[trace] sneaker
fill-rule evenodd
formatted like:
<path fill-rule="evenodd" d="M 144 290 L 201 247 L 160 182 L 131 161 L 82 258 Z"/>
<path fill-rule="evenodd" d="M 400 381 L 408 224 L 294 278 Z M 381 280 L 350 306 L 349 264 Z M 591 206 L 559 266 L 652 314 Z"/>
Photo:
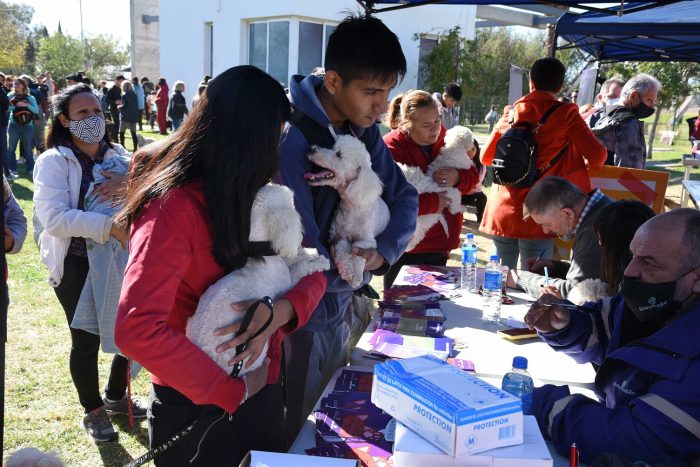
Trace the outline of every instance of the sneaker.
<path fill-rule="evenodd" d="M 90 412 L 83 417 L 81 421 L 81 426 L 95 442 L 104 442 L 113 441 L 118 439 L 118 433 L 116 432 L 103 407 L 101 407 Z"/>
<path fill-rule="evenodd" d="M 123 414 L 128 414 L 128 408 L 126 394 L 122 399 L 115 401 L 111 400 L 106 397 L 103 397 L 105 411 L 110 415 Z M 141 419 L 147 417 L 147 406 L 139 399 L 131 399 L 132 412 L 134 419 Z"/>

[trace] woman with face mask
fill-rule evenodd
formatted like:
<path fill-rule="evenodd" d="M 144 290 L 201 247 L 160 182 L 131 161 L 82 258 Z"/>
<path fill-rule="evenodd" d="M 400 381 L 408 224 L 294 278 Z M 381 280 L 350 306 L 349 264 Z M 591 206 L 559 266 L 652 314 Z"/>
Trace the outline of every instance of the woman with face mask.
<path fill-rule="evenodd" d="M 105 131 L 105 121 L 99 101 L 88 85 L 80 83 L 63 90 L 54 100 L 54 116 L 47 140 L 48 150 L 39 156 L 34 171 L 35 239 L 39 247 L 41 259 L 49 271 L 49 282 L 63 308 L 70 326 L 89 270 L 86 239 L 102 244 L 114 237 L 125 247 L 128 239 L 126 231 L 116 226 L 111 217 L 102 213 L 85 211 L 86 194 L 93 179 L 93 166 L 114 157 L 130 157 L 123 147 L 111 143 Z M 80 424 L 96 442 L 114 440 L 118 436 L 106 414 L 127 413 L 128 405 L 125 397 L 128 360 L 119 354 L 114 356 L 104 398 L 99 391 L 97 358 L 100 341 L 99 335 L 71 327 L 70 372 L 85 414 Z M 117 201 L 124 194 L 124 178 L 108 173 L 103 173 L 107 180 L 94 191 L 97 197 Z M 143 418 L 146 414 L 144 408 L 132 402 L 133 416 Z"/>

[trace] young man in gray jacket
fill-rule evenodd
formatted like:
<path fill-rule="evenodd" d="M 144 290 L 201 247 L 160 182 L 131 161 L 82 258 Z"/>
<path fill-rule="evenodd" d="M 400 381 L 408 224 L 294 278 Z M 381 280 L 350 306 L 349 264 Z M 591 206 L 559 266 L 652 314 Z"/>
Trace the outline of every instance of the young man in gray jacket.
<path fill-rule="evenodd" d="M 544 288 L 549 286 L 565 298 L 575 285 L 587 279 L 601 278 L 602 251 L 593 227 L 601 208 L 610 203 L 611 199 L 597 189 L 587 195 L 570 182 L 563 178 L 551 176 L 544 178 L 533 186 L 525 200 L 524 212 L 543 228 L 544 233 L 553 233 L 565 241 L 574 240 L 571 262 L 547 260 L 539 258 L 528 258 L 525 263 L 528 270 L 512 270 L 508 280 L 508 286 L 526 291 L 531 297 L 538 298 L 542 293 Z M 543 276 L 545 266 L 549 273 L 549 277 Z"/>

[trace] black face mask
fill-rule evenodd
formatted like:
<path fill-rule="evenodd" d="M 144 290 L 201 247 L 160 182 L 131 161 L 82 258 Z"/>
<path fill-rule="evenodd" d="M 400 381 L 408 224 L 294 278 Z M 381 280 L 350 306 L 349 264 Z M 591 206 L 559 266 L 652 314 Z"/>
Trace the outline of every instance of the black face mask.
<path fill-rule="evenodd" d="M 620 288 L 620 292 L 630 310 L 631 310 L 640 322 L 660 322 L 670 319 L 681 306 L 683 302 L 672 299 L 676 289 L 676 282 L 696 268 L 694 268 L 680 275 L 675 281 L 663 283 L 646 283 L 634 278 L 623 276 Z"/>
<path fill-rule="evenodd" d="M 630 110 L 635 116 L 636 118 L 641 119 L 647 118 L 655 113 L 655 108 L 647 106 L 642 100 L 640 103 Z"/>

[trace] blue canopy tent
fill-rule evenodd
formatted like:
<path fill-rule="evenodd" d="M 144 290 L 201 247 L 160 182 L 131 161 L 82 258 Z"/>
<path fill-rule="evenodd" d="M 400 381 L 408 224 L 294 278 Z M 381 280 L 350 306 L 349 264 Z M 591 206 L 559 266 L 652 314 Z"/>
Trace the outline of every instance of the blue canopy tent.
<path fill-rule="evenodd" d="M 580 48 L 600 61 L 687 61 L 700 62 L 700 2 L 693 0 L 687 0 L 659 6 L 653 9 L 628 12 L 622 16 L 614 16 L 598 12 L 590 12 L 577 15 L 568 13 L 564 15 L 558 20 L 555 30 L 555 36 L 563 39 L 569 43 L 558 48 L 558 50 L 576 47 Z"/>
<path fill-rule="evenodd" d="M 620 0 L 613 2 L 609 0 L 499 0 L 460 0 L 356 0 L 364 9 L 367 14 L 379 13 L 412 7 L 434 4 L 470 5 L 495 5 L 516 7 L 520 5 L 551 5 L 576 8 L 588 11 L 595 11 L 605 15 L 627 14 L 632 12 L 645 10 L 668 4 L 674 3 L 679 0 L 667 0 L 640 2 L 639 0 L 632 1 Z M 613 8 L 606 8 L 593 5 L 600 4 L 609 4 L 614 2 L 617 6 Z M 376 4 L 398 4 L 390 7 L 377 8 Z"/>

